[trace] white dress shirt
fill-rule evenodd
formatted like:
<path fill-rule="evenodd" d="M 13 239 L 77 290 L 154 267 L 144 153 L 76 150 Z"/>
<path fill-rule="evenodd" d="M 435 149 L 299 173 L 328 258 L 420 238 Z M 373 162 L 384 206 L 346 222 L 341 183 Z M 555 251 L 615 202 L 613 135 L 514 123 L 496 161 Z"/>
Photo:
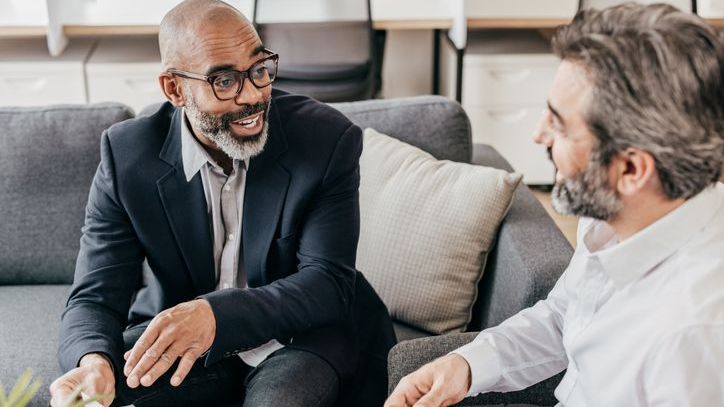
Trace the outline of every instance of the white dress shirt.
<path fill-rule="evenodd" d="M 214 161 L 193 134 L 184 113 L 182 128 L 182 160 L 186 179 L 188 183 L 200 172 L 204 190 L 213 243 L 213 255 L 217 282 L 216 289 L 245 288 L 246 284 L 241 247 L 243 211 L 246 175 L 249 160 L 242 162 L 234 158 L 232 171 L 228 176 L 224 173 L 223 168 Z M 238 354 L 248 366 L 256 366 L 272 353 L 284 346 L 273 339 L 260 347 Z"/>
<path fill-rule="evenodd" d="M 605 222 L 583 219 L 579 223 L 577 248 L 569 265 L 546 299 L 508 319 L 499 326 L 485 330 L 471 343 L 453 351 L 466 359 L 472 371 L 472 384 L 468 396 L 490 391 L 506 392 L 523 389 L 566 369 L 566 374 L 554 393 L 561 406 L 724 406 L 724 185 L 720 183 L 702 192 L 654 223 L 620 243 L 612 228 Z"/>

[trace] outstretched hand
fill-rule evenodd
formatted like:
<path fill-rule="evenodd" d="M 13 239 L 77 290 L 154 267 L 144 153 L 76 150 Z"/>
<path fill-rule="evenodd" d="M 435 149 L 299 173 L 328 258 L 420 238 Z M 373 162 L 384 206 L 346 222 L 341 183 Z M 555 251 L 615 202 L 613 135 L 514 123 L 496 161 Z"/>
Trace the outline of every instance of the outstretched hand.
<path fill-rule="evenodd" d="M 150 386 L 162 375 L 172 367 L 177 358 L 182 358 L 171 380 L 172 386 L 178 386 L 183 381 L 197 359 L 211 347 L 216 334 L 216 323 L 214 314 L 208 301 L 201 299 L 191 301 L 179 304 L 160 313 L 153 319 L 132 349 L 125 354 L 126 363 L 124 369 L 124 373 L 127 377 L 127 385 L 132 388 L 142 385 L 146 387 Z"/>
<path fill-rule="evenodd" d="M 452 405 L 462 400 L 469 390 L 471 382 L 471 375 L 470 368 L 467 362 L 462 356 L 455 354 L 448 354 L 429 363 L 402 379 L 385 403 L 383 407 L 444 407 Z"/>

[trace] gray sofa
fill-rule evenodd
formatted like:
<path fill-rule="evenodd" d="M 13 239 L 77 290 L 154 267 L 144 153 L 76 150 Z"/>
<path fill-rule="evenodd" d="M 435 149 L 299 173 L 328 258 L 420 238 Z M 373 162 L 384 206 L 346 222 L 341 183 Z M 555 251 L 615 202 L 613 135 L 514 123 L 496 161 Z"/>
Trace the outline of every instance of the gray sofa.
<path fill-rule="evenodd" d="M 115 122 L 131 118 L 134 114 L 126 107 L 117 103 L 83 106 L 54 106 L 38 108 L 0 108 L 0 382 L 9 387 L 26 368 L 32 368 L 35 377 L 42 381 L 41 390 L 30 405 L 46 407 L 49 397 L 47 385 L 60 374 L 56 356 L 58 325 L 72 281 L 88 190 L 99 159 L 99 141 L 101 132 Z M 571 247 L 527 188 L 522 185 L 517 192 L 510 212 L 501 227 L 496 245 L 488 260 L 469 330 L 476 331 L 495 324 L 545 296 L 571 257 Z M 335 105 L 362 127 L 373 127 L 426 150 L 438 158 L 489 165 L 510 170 L 509 165 L 490 146 L 472 146 L 469 122 L 459 105 L 441 97 L 417 97 L 404 99 L 358 102 Z M 391 388 L 405 374 L 438 355 L 472 339 L 475 334 L 459 334 L 428 338 L 429 334 L 402 324 L 394 326 L 401 342 L 392 350 L 389 360 Z M 470 401 L 478 404 L 493 403 L 514 403 L 551 404 L 554 381 L 546 381 L 534 391 L 488 396 Z"/>

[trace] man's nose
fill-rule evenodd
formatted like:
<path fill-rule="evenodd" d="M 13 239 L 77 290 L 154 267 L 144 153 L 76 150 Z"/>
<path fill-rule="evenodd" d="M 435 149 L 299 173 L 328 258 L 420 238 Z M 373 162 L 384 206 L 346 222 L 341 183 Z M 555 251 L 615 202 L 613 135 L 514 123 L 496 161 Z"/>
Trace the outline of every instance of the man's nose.
<path fill-rule="evenodd" d="M 247 104 L 251 105 L 260 102 L 263 98 L 261 89 L 257 88 L 249 79 L 245 79 L 242 88 L 241 92 L 235 97 L 234 102 L 239 106 Z"/>
<path fill-rule="evenodd" d="M 553 138 L 550 129 L 548 125 L 549 113 L 546 108 L 542 113 L 539 120 L 533 135 L 533 141 L 538 144 L 542 144 L 549 148 L 551 147 L 553 142 Z"/>

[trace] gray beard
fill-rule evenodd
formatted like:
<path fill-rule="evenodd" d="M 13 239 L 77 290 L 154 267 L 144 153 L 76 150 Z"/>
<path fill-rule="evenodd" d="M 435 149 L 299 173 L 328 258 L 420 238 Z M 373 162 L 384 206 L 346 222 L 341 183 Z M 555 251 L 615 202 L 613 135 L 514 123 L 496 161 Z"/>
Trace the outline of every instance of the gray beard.
<path fill-rule="evenodd" d="M 606 169 L 601 164 L 597 154 L 593 154 L 587 168 L 571 177 L 555 184 L 552 193 L 552 206 L 560 214 L 591 218 L 606 221 L 615 218 L 622 206 L 620 200 L 614 191 L 609 187 Z"/>
<path fill-rule="evenodd" d="M 200 110 L 194 99 L 190 89 L 186 89 L 187 101 L 185 108 L 185 112 L 192 127 L 197 128 L 223 152 L 231 158 L 243 161 L 259 155 L 263 150 L 266 144 L 268 137 L 268 114 L 271 106 L 270 102 L 262 118 L 264 121 L 261 132 L 257 136 L 242 138 L 233 137 L 230 125 L 229 120 L 225 120 L 221 117 Z"/>

